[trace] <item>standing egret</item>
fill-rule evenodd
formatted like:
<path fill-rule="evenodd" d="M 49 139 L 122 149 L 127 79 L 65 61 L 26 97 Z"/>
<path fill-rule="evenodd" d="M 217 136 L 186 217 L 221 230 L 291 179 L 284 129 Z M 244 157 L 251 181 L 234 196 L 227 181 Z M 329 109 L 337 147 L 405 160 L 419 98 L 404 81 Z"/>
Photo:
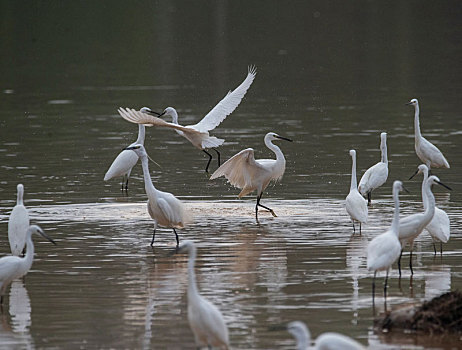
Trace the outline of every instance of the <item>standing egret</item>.
<path fill-rule="evenodd" d="M 346 199 L 346 210 L 350 216 L 353 224 L 354 232 L 355 234 L 355 227 L 354 222 L 358 220 L 360 227 L 360 234 L 361 232 L 361 224 L 367 222 L 368 212 L 367 203 L 366 201 L 359 192 L 357 188 L 356 167 L 356 150 L 350 150 L 349 152 L 352 159 L 352 173 L 351 178 L 350 191 Z"/>
<path fill-rule="evenodd" d="M 380 145 L 381 153 L 381 161 L 376 164 L 368 169 L 363 175 L 360 181 L 358 190 L 363 196 L 367 195 L 368 201 L 368 205 L 372 204 L 371 203 L 371 195 L 373 190 L 381 186 L 386 182 L 388 175 L 387 141 L 387 134 L 383 131 L 380 136 L 381 136 L 381 141 Z"/>
<path fill-rule="evenodd" d="M 451 168 L 448 162 L 442 153 L 437 147 L 427 140 L 421 135 L 419 117 L 419 104 L 417 99 L 413 99 L 406 105 L 413 105 L 415 109 L 414 125 L 415 131 L 415 150 L 417 155 L 423 163 L 428 166 L 429 171 L 433 167 L 440 167 Z"/>
<path fill-rule="evenodd" d="M 179 239 L 175 228 L 183 228 L 191 220 L 181 201 L 172 194 L 167 192 L 160 191 L 155 188 L 152 182 L 148 166 L 148 156 L 143 145 L 139 144 L 135 144 L 126 148 L 126 150 L 133 151 L 141 160 L 144 178 L 145 190 L 148 197 L 147 208 L 149 214 L 154 221 L 154 232 L 152 237 L 151 246 L 153 246 L 155 237 L 156 230 L 158 225 L 164 226 L 173 229 L 176 238 L 177 246 L 179 245 Z"/>
<path fill-rule="evenodd" d="M 350 337 L 334 332 L 327 332 L 322 334 L 315 340 L 315 344 L 313 349 L 318 350 L 364 350 L 365 348 L 359 343 Z M 297 350 L 307 350 L 311 341 L 311 335 L 309 330 L 303 322 L 299 321 L 293 321 L 288 324 L 287 327 L 288 332 L 292 334 L 296 340 Z"/>
<path fill-rule="evenodd" d="M 233 91 L 229 92 L 198 124 L 190 125 L 180 128 L 176 128 L 172 125 L 182 126 L 178 124 L 178 115 L 175 109 L 171 107 L 167 107 L 161 114 L 146 108 L 143 112 L 130 115 L 126 113 L 123 109 L 119 109 L 120 115 L 127 120 L 132 122 L 174 128 L 177 133 L 191 142 L 193 146 L 206 153 L 209 158 L 205 170 L 207 172 L 213 156 L 206 150 L 212 148 L 217 153 L 218 159 L 218 166 L 220 166 L 220 153 L 216 148 L 223 144 L 224 140 L 209 135 L 209 132 L 216 128 L 225 118 L 235 110 L 251 85 L 256 75 L 256 68 L 252 65 L 248 70 L 248 74 L 244 81 Z M 164 123 L 159 124 L 159 116 L 168 115 L 172 117 L 172 123 Z M 149 113 L 156 116 L 152 119 L 144 113 Z"/>
<path fill-rule="evenodd" d="M 40 234 L 54 244 L 57 244 L 49 237 L 48 237 L 40 227 L 36 225 L 30 225 L 26 232 L 26 252 L 25 257 L 11 256 L 7 256 L 0 258 L 0 306 L 3 302 L 3 296 L 7 287 L 14 279 L 22 277 L 28 273 L 32 265 L 34 257 L 34 245 L 32 239 L 32 234 Z"/>
<path fill-rule="evenodd" d="M 399 238 L 402 248 L 400 256 L 398 260 L 399 274 L 401 277 L 401 258 L 402 252 L 406 244 L 410 243 L 410 261 L 409 266 L 412 274 L 413 274 L 412 261 L 412 254 L 414 241 L 418 236 L 430 222 L 434 216 L 435 208 L 435 199 L 431 189 L 433 184 L 438 184 L 450 190 L 450 188 L 439 181 L 439 179 L 435 176 L 430 176 L 424 183 L 422 187 L 424 192 L 423 197 L 425 201 L 424 208 L 425 208 L 424 212 L 410 215 L 400 220 L 399 225 Z"/>
<path fill-rule="evenodd" d="M 400 257 L 401 251 L 401 244 L 399 240 L 399 227 L 400 223 L 399 216 L 399 192 L 404 189 L 403 185 L 401 181 L 394 181 L 393 186 L 394 214 L 391 226 L 386 232 L 375 237 L 369 244 L 367 250 L 367 267 L 369 271 L 374 271 L 372 292 L 374 297 L 375 293 L 375 280 L 377 272 L 378 271 L 386 270 L 386 274 L 384 286 L 384 294 L 386 298 L 387 285 L 389 270 L 393 263 Z"/>
<path fill-rule="evenodd" d="M 219 167 L 209 179 L 212 180 L 224 175 L 230 184 L 238 188 L 242 189 L 238 196 L 240 198 L 256 190 L 257 192 L 257 202 L 255 208 L 256 219 L 258 220 L 258 208 L 259 206 L 269 211 L 275 218 L 276 216 L 273 210 L 259 203 L 260 202 L 263 192 L 272 180 L 277 181 L 281 179 L 285 171 L 286 160 L 280 148 L 271 142 L 275 140 L 284 140 L 292 142 L 292 140 L 281 136 L 273 132 L 270 132 L 265 135 L 264 140 L 265 146 L 275 153 L 277 159 L 262 159 L 256 160 L 254 156 L 254 150 L 250 148 L 245 149 L 236 154 Z"/>
<path fill-rule="evenodd" d="M 188 290 L 187 294 L 188 308 L 188 319 L 190 327 L 194 334 L 195 342 L 197 347 L 218 347 L 222 349 L 229 349 L 229 341 L 228 330 L 222 315 L 218 308 L 213 304 L 202 296 L 200 294 L 197 287 L 194 267 L 196 256 L 196 247 L 192 241 L 186 240 L 179 247 L 177 252 L 187 252 L 189 256 L 188 263 Z"/>
<path fill-rule="evenodd" d="M 125 184 L 125 190 L 128 190 L 128 185 L 129 179 L 132 169 L 137 163 L 139 158 L 135 153 L 125 149 L 123 149 L 115 159 L 106 173 L 104 177 L 104 181 L 107 181 L 115 177 L 122 177 L 122 191 L 124 188 L 124 182 Z M 138 144 L 144 144 L 145 138 L 145 127 L 142 123 L 138 125 L 139 128 L 138 137 L 136 141 L 128 147 Z M 139 111 L 144 112 L 146 107 L 144 107 Z"/>
<path fill-rule="evenodd" d="M 26 234 L 29 227 L 29 217 L 28 212 L 24 205 L 23 198 L 24 190 L 24 186 L 21 184 L 17 184 L 17 204 L 13 209 L 10 215 L 8 225 L 8 237 L 11 250 L 13 255 L 18 256 L 23 252 L 26 241 Z"/>
<path fill-rule="evenodd" d="M 436 256 L 436 249 L 435 242 L 440 242 L 440 252 L 442 255 L 442 244 L 447 242 L 450 237 L 450 221 L 449 217 L 445 211 L 435 206 L 435 211 L 432 219 L 428 225 L 425 228 L 429 233 L 431 235 L 435 254 Z M 425 210 L 427 204 L 426 193 L 424 189 L 425 182 L 427 181 L 429 173 L 428 167 L 424 164 L 420 164 L 416 172 L 409 178 L 412 179 L 416 174 L 422 173 L 424 177 L 422 184 L 422 199 Z"/>

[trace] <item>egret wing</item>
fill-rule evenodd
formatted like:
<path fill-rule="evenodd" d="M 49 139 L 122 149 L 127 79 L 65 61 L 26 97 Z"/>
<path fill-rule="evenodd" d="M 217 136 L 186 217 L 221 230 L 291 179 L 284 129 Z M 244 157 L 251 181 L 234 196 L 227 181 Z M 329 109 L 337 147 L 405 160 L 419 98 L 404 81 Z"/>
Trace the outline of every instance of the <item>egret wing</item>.
<path fill-rule="evenodd" d="M 235 110 L 240 103 L 242 99 L 251 85 L 256 75 L 256 67 L 250 66 L 248 70 L 248 74 L 244 81 L 233 91 L 231 91 L 197 124 L 190 126 L 201 132 L 206 132 L 212 130 L 216 127 L 230 114 Z"/>

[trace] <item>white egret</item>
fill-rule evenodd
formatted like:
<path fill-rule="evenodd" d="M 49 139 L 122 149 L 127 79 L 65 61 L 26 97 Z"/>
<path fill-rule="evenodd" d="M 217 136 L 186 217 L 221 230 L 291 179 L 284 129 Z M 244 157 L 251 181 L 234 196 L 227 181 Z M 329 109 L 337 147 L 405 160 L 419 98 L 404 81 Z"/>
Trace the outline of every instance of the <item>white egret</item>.
<path fill-rule="evenodd" d="M 54 244 L 57 244 L 49 237 L 48 237 L 40 227 L 36 225 L 32 225 L 27 229 L 26 236 L 26 252 L 25 257 L 11 256 L 7 256 L 0 258 L 0 304 L 3 304 L 3 296 L 7 287 L 14 279 L 22 277 L 28 273 L 32 265 L 34 257 L 34 245 L 32 239 L 32 234 L 40 234 Z"/>
<path fill-rule="evenodd" d="M 435 256 L 436 254 L 436 249 L 435 242 L 440 242 L 440 252 L 442 255 L 442 244 L 447 242 L 450 237 L 450 221 L 449 217 L 445 211 L 435 206 L 435 211 L 432 219 L 428 225 L 424 228 L 428 231 L 432 238 Z M 409 178 L 412 179 L 416 174 L 422 173 L 424 177 L 422 184 L 422 199 L 425 210 L 427 204 L 426 193 L 424 189 L 425 182 L 427 181 L 429 174 L 428 168 L 425 164 L 421 164 L 416 172 Z"/>
<path fill-rule="evenodd" d="M 122 177 L 122 191 L 124 188 L 125 183 L 125 190 L 128 190 L 128 184 L 130 176 L 132 169 L 138 161 L 138 156 L 133 152 L 123 149 L 115 159 L 106 173 L 104 177 L 104 181 L 107 181 L 115 177 Z M 128 146 L 131 146 L 138 144 L 144 144 L 145 138 L 145 127 L 142 123 L 138 125 L 139 129 L 138 136 L 137 140 L 133 143 Z M 144 107 L 139 111 L 143 112 L 146 107 Z"/>
<path fill-rule="evenodd" d="M 433 167 L 437 168 L 440 167 L 451 168 L 448 162 L 442 153 L 437 147 L 427 140 L 421 135 L 420 127 L 419 114 L 419 104 L 417 99 L 413 99 L 406 105 L 413 105 L 415 109 L 414 125 L 415 131 L 415 150 L 417 155 L 421 160 L 427 166 L 429 170 Z"/>
<path fill-rule="evenodd" d="M 399 257 L 401 253 L 401 244 L 399 240 L 399 226 L 400 222 L 399 215 L 399 192 L 404 189 L 403 185 L 401 181 L 394 181 L 393 186 L 394 214 L 391 226 L 386 232 L 375 237 L 369 244 L 367 250 L 367 267 L 369 271 L 374 271 L 372 294 L 375 295 L 375 280 L 377 272 L 385 270 L 386 274 L 384 286 L 384 294 L 386 298 L 386 294 L 389 270 L 392 265 Z"/>
<path fill-rule="evenodd" d="M 13 209 L 10 215 L 8 225 L 8 237 L 11 250 L 13 255 L 18 256 L 23 252 L 26 242 L 26 234 L 30 224 L 28 212 L 24 205 L 23 199 L 24 191 L 24 186 L 21 184 L 17 184 L 17 203 Z"/>
<path fill-rule="evenodd" d="M 177 245 L 179 244 L 179 239 L 175 228 L 184 228 L 186 224 L 190 222 L 190 217 L 180 200 L 170 193 L 157 190 L 153 184 L 150 176 L 148 164 L 148 156 L 143 145 L 139 144 L 135 144 L 126 148 L 128 150 L 136 153 L 136 154 L 141 160 L 144 178 L 145 190 L 148 197 L 147 208 L 149 214 L 154 221 L 154 231 L 151 243 L 153 247 L 156 230 L 158 225 L 164 226 L 168 228 L 172 228 L 175 234 Z"/>
<path fill-rule="evenodd" d="M 200 295 L 197 286 L 194 267 L 196 256 L 196 247 L 192 241 L 186 240 L 179 247 L 177 252 L 187 252 L 189 256 L 188 263 L 188 290 L 187 294 L 188 310 L 188 319 L 190 327 L 194 334 L 195 342 L 197 347 L 217 347 L 223 349 L 229 349 L 229 339 L 228 330 L 220 310 L 212 303 Z"/>
<path fill-rule="evenodd" d="M 353 224 L 354 231 L 355 233 L 355 227 L 354 222 L 358 220 L 360 227 L 360 234 L 361 232 L 361 224 L 367 222 L 368 212 L 367 203 L 366 201 L 359 192 L 357 188 L 356 167 L 356 150 L 350 150 L 349 152 L 352 159 L 352 172 L 350 188 L 349 194 L 346 198 L 346 210 L 350 216 Z"/>
<path fill-rule="evenodd" d="M 236 154 L 219 167 L 209 179 L 212 180 L 224 175 L 230 184 L 238 188 L 242 189 L 238 196 L 240 198 L 256 190 L 257 192 L 257 202 L 255 208 L 256 219 L 258 220 L 258 208 L 259 206 L 269 211 L 275 218 L 276 216 L 273 210 L 259 203 L 260 202 L 263 192 L 272 180 L 277 181 L 281 179 L 285 171 L 286 160 L 280 148 L 271 142 L 275 140 L 284 140 L 292 142 L 292 140 L 281 136 L 273 132 L 270 132 L 265 135 L 264 140 L 265 145 L 276 154 L 276 159 L 262 159 L 256 160 L 254 156 L 254 150 L 250 148 L 245 149 Z"/>
<path fill-rule="evenodd" d="M 125 110 L 119 109 L 120 115 L 127 120 L 132 122 L 174 128 L 177 133 L 185 138 L 192 143 L 192 145 L 207 154 L 209 158 L 205 170 L 207 172 L 212 159 L 212 155 L 206 149 L 214 149 L 218 157 L 218 164 L 220 167 L 220 153 L 216 148 L 223 144 L 224 140 L 209 135 L 209 132 L 216 128 L 225 118 L 235 110 L 251 85 L 256 75 L 256 68 L 252 65 L 248 70 L 248 74 L 244 81 L 233 91 L 229 92 L 199 123 L 179 128 L 172 125 L 182 126 L 178 124 L 178 115 L 175 109 L 171 107 L 167 107 L 161 114 L 146 108 L 143 113 L 134 113 L 130 114 Z M 172 117 L 172 123 L 159 123 L 159 116 L 168 115 Z M 146 113 L 149 113 L 155 116 L 152 120 Z"/>
<path fill-rule="evenodd" d="M 315 340 L 315 344 L 313 349 L 318 350 L 363 350 L 366 348 L 353 339 L 345 335 L 333 332 L 327 332 L 322 334 Z M 307 350 L 311 341 L 311 335 L 309 330 L 303 322 L 299 321 L 293 321 L 288 324 L 287 327 L 288 332 L 292 334 L 296 340 L 297 350 Z"/>
<path fill-rule="evenodd" d="M 383 131 L 380 136 L 381 136 L 381 141 L 380 145 L 381 153 L 381 161 L 377 163 L 368 169 L 363 175 L 359 183 L 358 191 L 364 196 L 367 196 L 369 206 L 371 203 L 371 199 L 372 191 L 381 186 L 386 182 L 388 175 L 388 169 L 387 146 L 387 134 Z"/>
<path fill-rule="evenodd" d="M 409 266 L 412 274 L 413 274 L 412 261 L 412 254 L 414 241 L 418 236 L 430 222 L 434 216 L 435 208 L 435 199 L 431 189 L 433 184 L 438 184 L 450 190 L 450 188 L 439 181 L 439 179 L 435 176 L 430 176 L 424 183 L 422 187 L 424 192 L 423 197 L 425 201 L 425 208 L 424 212 L 410 215 L 400 220 L 399 225 L 399 238 L 402 248 L 400 256 L 398 260 L 399 273 L 401 277 L 401 258 L 402 252 L 406 244 L 410 243 L 410 261 Z"/>

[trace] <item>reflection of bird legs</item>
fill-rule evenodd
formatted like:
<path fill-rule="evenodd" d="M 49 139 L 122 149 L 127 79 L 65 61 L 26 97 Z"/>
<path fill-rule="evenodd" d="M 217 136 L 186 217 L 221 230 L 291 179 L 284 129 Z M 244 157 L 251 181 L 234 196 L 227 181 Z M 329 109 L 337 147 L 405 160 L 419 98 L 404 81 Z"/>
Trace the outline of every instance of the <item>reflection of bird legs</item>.
<path fill-rule="evenodd" d="M 277 217 L 277 216 L 272 209 L 261 204 L 260 203 L 261 198 L 263 193 L 262 193 L 258 196 L 257 197 L 257 202 L 255 208 L 256 214 L 256 218 L 258 222 L 258 208 L 259 206 L 267 210 L 275 217 Z"/>

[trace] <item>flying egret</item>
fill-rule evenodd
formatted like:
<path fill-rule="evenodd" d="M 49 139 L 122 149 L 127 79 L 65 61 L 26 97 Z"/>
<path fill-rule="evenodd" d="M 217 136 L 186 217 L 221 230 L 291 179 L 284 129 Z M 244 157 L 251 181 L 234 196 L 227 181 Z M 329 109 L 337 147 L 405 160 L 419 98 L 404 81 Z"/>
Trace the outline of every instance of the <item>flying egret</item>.
<path fill-rule="evenodd" d="M 352 159 L 352 174 L 351 178 L 350 191 L 346 199 L 346 210 L 350 216 L 353 224 L 354 232 L 355 234 L 355 227 L 354 222 L 358 220 L 360 227 L 360 234 L 361 232 L 361 224 L 367 222 L 368 212 L 367 203 L 366 201 L 359 192 L 357 188 L 356 167 L 356 150 L 350 150 L 349 152 Z"/>
<path fill-rule="evenodd" d="M 25 257 L 11 256 L 7 256 L 0 258 L 0 304 L 3 304 L 3 296 L 7 287 L 14 279 L 22 277 L 28 273 L 32 265 L 34 257 L 34 245 L 32 239 L 32 234 L 39 234 L 54 244 L 57 244 L 49 237 L 48 237 L 40 227 L 36 225 L 32 225 L 27 229 L 26 236 L 26 252 Z"/>
<path fill-rule="evenodd" d="M 149 214 L 154 221 L 154 230 L 151 245 L 153 247 L 156 230 L 158 225 L 164 226 L 168 228 L 172 228 L 175 234 L 177 245 L 179 245 L 179 239 L 175 228 L 184 228 L 185 225 L 190 222 L 190 217 L 180 200 L 170 193 L 157 190 L 153 185 L 149 171 L 148 164 L 148 155 L 143 145 L 139 144 L 135 144 L 126 148 L 126 150 L 133 151 L 141 160 L 144 178 L 145 190 L 148 197 L 147 208 Z"/>
<path fill-rule="evenodd" d="M 250 148 L 245 149 L 236 154 L 219 167 L 209 179 L 212 180 L 224 175 L 230 184 L 238 188 L 242 189 L 238 196 L 240 198 L 256 190 L 257 192 L 257 202 L 255 208 L 256 219 L 258 220 L 258 208 L 259 206 L 269 211 L 275 217 L 277 216 L 272 209 L 261 204 L 260 202 L 263 192 L 272 180 L 277 181 L 281 179 L 285 171 L 286 160 L 280 148 L 271 142 L 275 140 L 284 140 L 292 142 L 292 140 L 281 136 L 273 132 L 270 132 L 265 135 L 264 140 L 265 146 L 275 153 L 277 159 L 262 159 L 256 160 L 254 156 L 254 150 Z"/>
<path fill-rule="evenodd" d="M 188 319 L 190 327 L 194 334 L 195 342 L 198 348 L 206 346 L 210 348 L 212 347 L 218 347 L 222 349 L 229 349 L 229 341 L 228 330 L 222 315 L 218 308 L 213 304 L 202 296 L 200 294 L 197 287 L 194 267 L 196 256 L 196 247 L 192 241 L 186 240 L 178 248 L 177 252 L 187 252 L 189 256 L 188 263 L 188 290 L 187 294 L 188 310 Z"/>
<path fill-rule="evenodd" d="M 445 211 L 435 206 L 435 211 L 432 219 L 428 225 L 424 228 L 428 231 L 432 238 L 435 256 L 436 254 L 436 249 L 435 242 L 440 242 L 440 252 L 442 255 L 442 244 L 447 242 L 450 237 L 450 221 L 449 217 Z M 425 210 L 427 204 L 426 193 L 424 189 L 424 185 L 428 178 L 429 172 L 428 168 L 425 164 L 421 164 L 416 172 L 409 178 L 412 179 L 416 174 L 422 173 L 424 177 L 422 184 L 422 199 Z"/>
<path fill-rule="evenodd" d="M 256 67 L 250 66 L 248 70 L 248 74 L 244 81 L 233 91 L 229 92 L 199 123 L 179 128 L 172 125 L 182 126 L 178 124 L 178 115 L 175 109 L 171 107 L 167 107 L 162 113 L 158 113 L 147 108 L 141 113 L 130 114 L 119 108 L 120 115 L 127 120 L 132 122 L 174 128 L 177 133 L 191 142 L 193 146 L 206 153 L 209 158 L 205 170 L 207 172 L 213 156 L 206 150 L 211 148 L 217 153 L 218 159 L 218 166 L 220 166 L 220 153 L 216 148 L 223 144 L 224 140 L 209 135 L 209 132 L 216 128 L 225 118 L 235 110 L 251 85 L 256 75 Z M 159 124 L 159 116 L 168 115 L 172 117 L 172 123 L 164 123 Z M 153 120 L 145 113 L 150 113 L 154 118 Z"/>
<path fill-rule="evenodd" d="M 8 225 L 8 237 L 11 250 L 13 255 L 18 256 L 23 252 L 26 241 L 26 234 L 29 227 L 29 217 L 28 212 L 24 205 L 23 198 L 24 190 L 24 186 L 21 184 L 17 184 L 17 204 L 13 209 L 10 215 Z"/>
<path fill-rule="evenodd" d="M 399 257 L 401 253 L 401 244 L 399 240 L 399 226 L 400 222 L 399 215 L 399 192 L 405 189 L 401 181 L 395 181 L 393 184 L 393 198 L 395 207 L 394 214 L 391 226 L 386 232 L 375 237 L 369 244 L 367 250 L 367 267 L 369 271 L 374 271 L 372 294 L 375 295 L 375 280 L 377 272 L 378 271 L 386 270 L 386 274 L 384 286 L 384 294 L 386 298 L 387 285 L 389 270 L 392 265 Z"/>
<path fill-rule="evenodd" d="M 125 190 L 128 190 L 128 185 L 129 179 L 132 169 L 138 161 L 138 156 L 133 152 L 123 149 L 115 159 L 106 173 L 104 177 L 104 181 L 107 181 L 115 177 L 122 177 L 122 191 L 124 188 L 124 182 L 125 184 Z M 136 141 L 128 147 L 138 144 L 144 144 L 145 138 L 145 127 L 142 123 L 138 125 L 139 128 L 138 137 Z M 140 111 L 143 112 L 147 107 L 143 107 Z"/>
<path fill-rule="evenodd" d="M 440 167 L 451 168 L 448 162 L 442 153 L 437 147 L 427 140 L 421 135 L 419 117 L 419 104 L 417 99 L 413 99 L 406 105 L 413 105 L 415 109 L 414 125 L 415 129 L 415 150 L 417 155 L 423 163 L 428 166 L 429 171 L 433 167 Z"/>
<path fill-rule="evenodd" d="M 381 153 L 381 161 L 369 168 L 363 175 L 360 181 L 358 189 L 363 196 L 367 196 L 369 206 L 371 203 L 371 195 L 373 190 L 381 186 L 386 182 L 388 175 L 387 141 L 387 134 L 383 131 L 380 136 L 381 136 L 381 141 L 380 145 Z"/>
<path fill-rule="evenodd" d="M 364 350 L 365 348 L 359 343 L 350 337 L 334 332 L 327 332 L 322 334 L 317 338 L 313 349 L 318 350 Z M 292 334 L 296 340 L 297 350 L 307 350 L 311 341 L 311 335 L 309 330 L 303 322 L 299 321 L 293 321 L 288 324 L 287 327 L 288 332 Z"/>
<path fill-rule="evenodd" d="M 401 258 L 402 252 L 406 244 L 410 243 L 410 261 L 409 266 L 412 274 L 413 274 L 412 261 L 412 254 L 414 241 L 418 236 L 431 221 L 435 212 L 435 199 L 431 189 L 433 184 L 438 184 L 450 190 L 450 188 L 442 183 L 440 181 L 436 176 L 430 176 L 423 184 L 422 188 L 424 192 L 423 197 L 425 202 L 424 206 L 425 210 L 421 213 L 416 213 L 399 220 L 399 239 L 401 243 L 402 250 L 398 260 L 399 274 L 401 277 Z"/>

